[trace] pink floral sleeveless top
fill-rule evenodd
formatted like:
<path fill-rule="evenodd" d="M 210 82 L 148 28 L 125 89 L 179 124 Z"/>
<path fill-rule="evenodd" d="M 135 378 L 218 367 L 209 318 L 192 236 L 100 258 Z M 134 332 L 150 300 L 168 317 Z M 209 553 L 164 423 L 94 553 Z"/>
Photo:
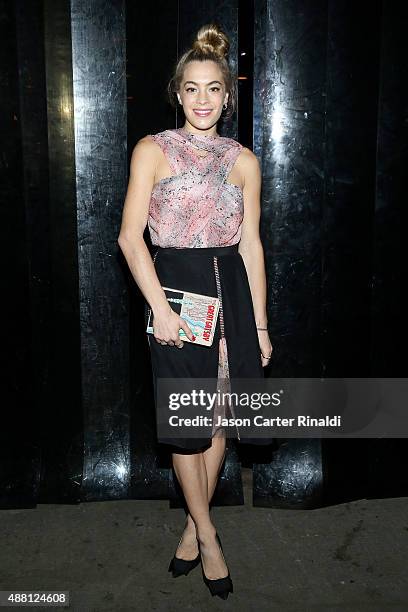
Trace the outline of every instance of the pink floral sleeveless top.
<path fill-rule="evenodd" d="M 152 244 L 162 247 L 191 248 L 229 246 L 240 242 L 244 208 L 243 192 L 240 187 L 226 180 L 243 146 L 232 138 L 188 133 L 183 127 L 165 130 L 150 136 L 161 148 L 170 166 L 172 175 L 159 181 L 153 187 L 149 206 L 148 225 Z"/>

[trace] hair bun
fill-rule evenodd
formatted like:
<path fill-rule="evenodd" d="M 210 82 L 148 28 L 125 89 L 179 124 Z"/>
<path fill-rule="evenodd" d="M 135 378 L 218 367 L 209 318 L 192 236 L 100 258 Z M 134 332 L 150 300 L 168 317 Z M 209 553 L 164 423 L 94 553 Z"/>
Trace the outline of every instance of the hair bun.
<path fill-rule="evenodd" d="M 212 23 L 202 26 L 199 30 L 196 36 L 196 38 L 192 46 L 192 49 L 200 51 L 204 53 L 212 53 L 222 58 L 226 57 L 228 54 L 230 46 L 229 40 L 225 33 L 220 28 L 217 24 Z"/>

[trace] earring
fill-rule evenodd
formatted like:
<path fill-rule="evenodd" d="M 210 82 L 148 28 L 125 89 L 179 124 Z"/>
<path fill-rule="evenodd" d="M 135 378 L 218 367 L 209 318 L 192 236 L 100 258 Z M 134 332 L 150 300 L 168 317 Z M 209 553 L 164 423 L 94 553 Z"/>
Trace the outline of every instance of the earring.
<path fill-rule="evenodd" d="M 224 109 L 227 109 L 228 105 L 226 102 L 223 106 Z"/>

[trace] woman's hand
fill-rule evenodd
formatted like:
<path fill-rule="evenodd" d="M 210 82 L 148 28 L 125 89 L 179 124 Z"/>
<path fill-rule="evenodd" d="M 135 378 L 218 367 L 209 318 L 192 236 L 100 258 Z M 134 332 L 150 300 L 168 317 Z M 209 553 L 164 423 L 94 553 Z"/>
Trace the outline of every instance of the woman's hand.
<path fill-rule="evenodd" d="M 157 314 L 153 316 L 153 335 L 157 342 L 163 345 L 177 346 L 178 348 L 182 348 L 184 344 L 179 335 L 179 329 L 182 328 L 190 340 L 194 340 L 195 338 L 190 328 L 185 320 L 183 319 L 169 306 L 168 311 L 167 309 L 162 313 Z"/>
<path fill-rule="evenodd" d="M 273 348 L 269 337 L 268 330 L 258 330 L 258 336 L 260 349 L 261 353 L 261 357 L 262 367 L 269 365 L 272 354 Z"/>

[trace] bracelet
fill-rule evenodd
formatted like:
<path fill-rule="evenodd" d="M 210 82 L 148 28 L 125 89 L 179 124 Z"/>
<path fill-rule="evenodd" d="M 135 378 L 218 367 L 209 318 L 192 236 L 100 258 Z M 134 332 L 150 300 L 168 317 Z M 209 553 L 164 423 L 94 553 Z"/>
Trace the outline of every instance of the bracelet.
<path fill-rule="evenodd" d="M 258 330 L 268 330 L 268 328 L 265 328 L 257 327 Z"/>

